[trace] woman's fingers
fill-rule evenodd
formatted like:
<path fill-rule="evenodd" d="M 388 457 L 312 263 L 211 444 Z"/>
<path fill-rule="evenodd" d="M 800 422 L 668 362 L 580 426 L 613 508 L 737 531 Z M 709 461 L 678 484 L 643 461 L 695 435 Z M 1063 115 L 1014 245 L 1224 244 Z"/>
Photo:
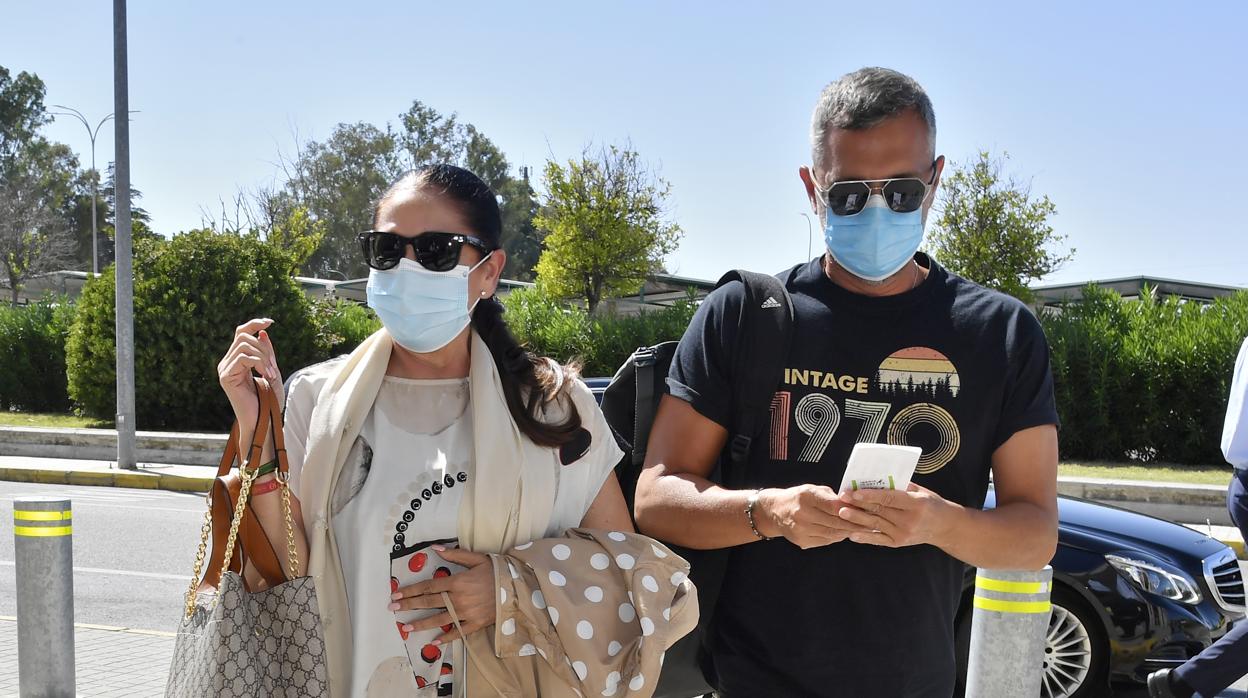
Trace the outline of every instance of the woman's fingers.
<path fill-rule="evenodd" d="M 272 382 L 277 385 L 281 385 L 281 374 L 277 359 L 276 353 L 270 337 L 267 331 L 261 330 L 258 336 L 260 342 L 265 351 L 268 358 L 268 364 L 273 374 L 269 377 Z"/>
<path fill-rule="evenodd" d="M 236 387 L 240 387 L 248 383 L 247 376 L 248 369 L 262 369 L 265 359 L 258 355 L 240 353 L 232 357 L 227 364 L 221 378 L 221 382 Z"/>
<path fill-rule="evenodd" d="M 227 363 L 233 355 L 259 356 L 264 360 L 256 369 L 261 375 L 274 381 L 280 379 L 276 366 L 276 361 L 271 344 L 256 336 L 245 334 L 241 334 L 236 336 L 232 345 L 226 355 L 225 359 Z"/>
<path fill-rule="evenodd" d="M 256 318 L 236 327 L 235 335 L 244 334 L 253 335 L 257 332 L 270 326 L 274 321 L 270 318 Z"/>
<path fill-rule="evenodd" d="M 421 620 L 410 621 L 404 629 L 408 632 L 417 632 L 441 628 L 445 626 L 454 624 L 449 612 L 443 612 Z"/>
<path fill-rule="evenodd" d="M 434 644 L 446 644 L 462 638 L 488 626 L 488 624 L 479 622 L 468 623 L 461 619 L 460 629 L 452 628 L 434 640 Z M 462 636 L 460 630 L 461 628 L 463 632 Z"/>

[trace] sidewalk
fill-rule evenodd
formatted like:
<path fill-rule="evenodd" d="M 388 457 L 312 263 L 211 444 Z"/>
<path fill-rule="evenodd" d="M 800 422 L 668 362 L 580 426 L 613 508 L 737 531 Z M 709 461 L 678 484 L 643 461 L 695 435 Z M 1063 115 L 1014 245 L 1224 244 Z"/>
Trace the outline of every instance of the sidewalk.
<path fill-rule="evenodd" d="M 105 698 L 139 698 L 164 696 L 167 671 L 174 649 L 174 634 L 85 624 L 75 624 L 75 679 L 78 695 Z M 0 698 L 17 698 L 19 689 L 17 635 L 17 623 L 14 617 L 0 616 Z"/>
<path fill-rule="evenodd" d="M 114 462 L 98 460 L 72 460 L 15 456 L 0 456 L 0 480 L 44 484 L 91 485 L 192 492 L 206 492 L 211 486 L 216 471 L 214 467 L 190 465 L 139 464 L 136 471 L 119 470 Z"/>

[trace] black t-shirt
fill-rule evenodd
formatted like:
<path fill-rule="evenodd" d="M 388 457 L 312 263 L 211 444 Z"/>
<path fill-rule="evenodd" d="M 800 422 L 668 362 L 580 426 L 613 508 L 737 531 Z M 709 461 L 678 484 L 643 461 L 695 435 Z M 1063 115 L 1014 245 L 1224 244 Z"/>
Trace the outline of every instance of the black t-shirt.
<path fill-rule="evenodd" d="M 850 451 L 857 441 L 919 445 L 923 450 L 914 481 L 959 504 L 980 508 L 986 495 L 992 453 L 1017 430 L 1057 422 L 1047 342 L 1035 317 L 1020 301 L 960 279 L 921 254 L 915 257 L 931 273 L 909 293 L 877 298 L 854 294 L 828 280 L 818 259 L 781 275 L 794 299 L 795 331 L 783 381 L 773 399 L 769 438 L 756 438 L 745 477 L 748 488 L 789 487 L 805 483 L 839 486 Z M 954 685 L 954 617 L 962 588 L 965 565 L 932 545 L 896 549 L 845 542 L 805 551 L 780 538 L 735 547 L 721 594 L 711 646 L 721 687 L 726 696 L 808 696 L 949 697 Z M 668 380 L 670 394 L 689 402 L 702 415 L 730 429 L 733 354 L 743 287 L 738 281 L 709 295 L 679 343 Z"/>

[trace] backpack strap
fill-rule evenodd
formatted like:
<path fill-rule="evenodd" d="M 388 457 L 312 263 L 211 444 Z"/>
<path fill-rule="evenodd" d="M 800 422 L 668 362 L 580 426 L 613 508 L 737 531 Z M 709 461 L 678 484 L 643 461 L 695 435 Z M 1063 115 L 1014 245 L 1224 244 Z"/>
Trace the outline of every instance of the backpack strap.
<path fill-rule="evenodd" d="M 634 352 L 631 358 L 633 363 L 635 380 L 635 417 L 632 456 L 632 464 L 639 468 L 644 464 L 649 436 L 655 415 L 657 403 L 654 392 L 655 378 L 654 374 L 657 357 L 654 347 L 643 347 Z"/>
<path fill-rule="evenodd" d="M 753 443 L 767 424 L 775 391 L 781 381 L 785 362 L 788 356 L 794 323 L 794 312 L 792 302 L 784 283 L 774 276 L 736 269 L 724 275 L 717 284 L 717 288 L 733 281 L 742 281 L 744 288 L 732 365 L 733 413 L 728 449 L 727 469 L 722 478 L 725 485 L 732 487 L 740 484 Z"/>

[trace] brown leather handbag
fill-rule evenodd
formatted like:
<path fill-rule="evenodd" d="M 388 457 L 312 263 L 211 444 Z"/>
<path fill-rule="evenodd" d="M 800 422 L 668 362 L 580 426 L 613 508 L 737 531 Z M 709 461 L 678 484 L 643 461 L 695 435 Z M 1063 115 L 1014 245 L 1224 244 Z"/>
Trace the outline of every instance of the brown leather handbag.
<path fill-rule="evenodd" d="M 255 379 L 260 409 L 252 443 L 237 471 L 232 466 L 240 457 L 239 424 L 235 424 L 211 491 L 183 619 L 179 626 L 166 689 L 166 696 L 312 698 L 329 695 L 327 658 L 313 578 L 301 575 L 288 485 L 289 469 L 284 443 L 281 412 L 274 390 L 265 379 Z M 287 559 L 292 574 L 289 578 L 248 500 L 268 433 L 273 433 L 285 526 Z M 204 563 L 210 537 L 213 544 L 206 571 Z M 253 584 L 245 580 L 250 576 L 258 580 Z"/>
<path fill-rule="evenodd" d="M 249 501 L 245 502 L 245 509 L 237 530 L 237 539 L 227 568 L 224 564 L 235 509 L 244 496 L 242 490 L 247 473 L 259 467 L 263 444 L 271 431 L 278 464 L 276 476 L 282 483 L 281 493 L 288 526 L 294 527 L 289 513 L 288 464 L 284 443 L 282 418 L 276 395 L 265 379 L 257 378 L 256 383 L 260 407 L 251 446 L 238 470 L 233 467 L 243 454 L 239 442 L 240 426 L 236 421 L 231 430 L 231 435 L 221 459 L 209 498 L 212 548 L 200 587 L 217 588 L 222 573 L 228 569 L 242 575 L 245 589 L 250 592 L 276 586 L 288 580 L 278 556 Z M 292 570 L 296 569 L 297 553 L 291 540 L 287 553 Z M 254 579 L 257 571 L 260 579 L 258 583 Z M 196 577 L 201 573 L 197 566 Z"/>

